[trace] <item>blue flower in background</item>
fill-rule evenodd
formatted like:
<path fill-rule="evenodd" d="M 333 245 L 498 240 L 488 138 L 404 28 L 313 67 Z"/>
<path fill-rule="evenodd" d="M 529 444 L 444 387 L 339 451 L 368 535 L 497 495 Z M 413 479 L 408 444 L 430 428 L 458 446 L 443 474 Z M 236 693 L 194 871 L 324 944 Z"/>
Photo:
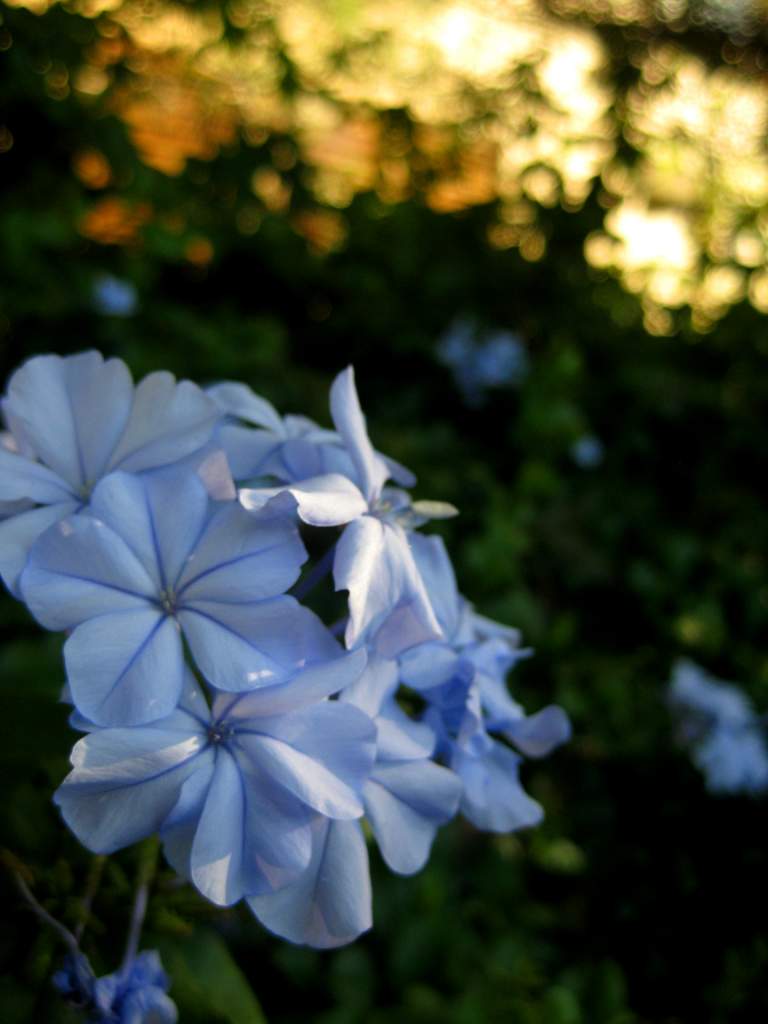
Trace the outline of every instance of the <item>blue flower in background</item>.
<path fill-rule="evenodd" d="M 138 305 L 138 296 L 135 286 L 130 282 L 107 274 L 97 276 L 93 286 L 92 299 L 95 308 L 99 313 L 110 316 L 125 318 L 132 316 L 136 312 Z"/>
<path fill-rule="evenodd" d="M 135 386 L 127 366 L 119 359 L 104 360 L 98 352 L 90 351 L 67 357 L 49 355 L 32 358 L 11 376 L 1 410 L 9 432 L 0 448 L 0 508 L 11 502 L 27 502 L 21 511 L 0 520 L 0 574 L 8 587 L 18 595 L 18 580 L 31 545 L 48 527 L 85 506 L 97 481 L 117 469 L 136 473 L 172 463 L 199 449 L 207 442 L 219 415 L 217 405 L 190 381 L 177 382 L 169 372 L 152 373 Z"/>
<path fill-rule="evenodd" d="M 758 794 L 768 790 L 768 748 L 766 744 L 765 723 L 755 712 L 746 694 L 735 685 L 717 680 L 692 661 L 681 659 L 675 663 L 668 693 L 669 704 L 678 721 L 680 741 L 690 750 L 692 759 L 705 778 L 708 789 L 714 793 L 741 793 Z"/>
<path fill-rule="evenodd" d="M 363 815 L 362 789 L 374 760 L 376 732 L 371 720 L 357 708 L 324 698 L 357 679 L 365 666 L 365 653 L 359 651 L 334 657 L 299 674 L 288 683 L 237 696 L 219 693 L 210 710 L 189 672 L 179 708 L 169 717 L 144 727 L 95 729 L 77 743 L 72 754 L 72 770 L 54 796 L 65 820 L 80 841 L 94 852 L 110 853 L 159 831 L 172 866 L 214 904 L 231 905 L 246 895 L 268 894 L 283 888 L 307 870 L 312 856 L 314 822 L 317 817 L 350 821 Z"/>
<path fill-rule="evenodd" d="M 574 461 L 580 468 L 587 469 L 593 469 L 597 467 L 602 463 L 604 456 L 604 447 L 602 442 L 598 438 L 593 435 L 584 435 L 577 440 L 571 447 L 571 454 Z"/>
<path fill-rule="evenodd" d="M 158 952 L 153 950 L 140 952 L 125 966 L 115 973 L 97 978 L 84 954 L 71 954 L 66 957 L 63 968 L 55 973 L 52 980 L 55 988 L 68 1001 L 87 1015 L 88 1024 L 174 1024 L 178 1019 L 177 1009 L 167 994 L 170 986 L 169 978 L 163 969 Z"/>
<path fill-rule="evenodd" d="M 200 670 L 210 683 L 227 691 L 242 691 L 284 681 L 309 662 L 327 657 L 327 632 L 313 614 L 283 593 L 297 578 L 306 553 L 293 522 L 246 513 L 237 502 L 213 502 L 196 474 L 172 469 L 140 476 L 117 472 L 104 479 L 93 492 L 88 514 L 63 520 L 43 535 L 31 551 L 21 584 L 24 599 L 37 619 L 49 629 L 73 630 L 64 647 L 72 701 L 85 717 L 101 725 L 133 725 L 164 717 L 174 709 L 181 694 L 184 664 L 182 633 Z"/>
<path fill-rule="evenodd" d="M 440 361 L 452 370 L 455 382 L 462 394 L 467 405 L 477 407 L 485 402 L 488 391 L 506 386 L 518 386 L 527 375 L 529 364 L 527 351 L 520 336 L 511 332 L 502 330 L 480 333 L 472 323 L 464 318 L 454 322 L 438 343 L 437 350 Z"/>

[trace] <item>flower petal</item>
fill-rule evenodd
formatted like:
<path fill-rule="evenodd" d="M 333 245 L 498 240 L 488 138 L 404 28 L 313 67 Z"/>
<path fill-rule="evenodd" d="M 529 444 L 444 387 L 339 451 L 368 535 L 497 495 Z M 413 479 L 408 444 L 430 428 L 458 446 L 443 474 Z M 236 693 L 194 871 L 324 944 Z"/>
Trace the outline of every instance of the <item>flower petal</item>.
<path fill-rule="evenodd" d="M 571 726 L 567 713 L 558 705 L 549 705 L 533 715 L 519 719 L 507 725 L 505 734 L 524 755 L 531 757 L 544 757 L 561 744 L 568 741 L 571 736 Z"/>
<path fill-rule="evenodd" d="M 336 474 L 327 474 L 303 480 L 295 485 L 277 488 L 243 489 L 239 492 L 239 500 L 245 509 L 257 510 L 285 495 L 288 500 L 285 507 L 289 512 L 294 510 L 301 520 L 307 524 L 322 527 L 338 526 L 352 521 L 365 513 L 368 506 L 356 485 L 347 478 Z"/>
<path fill-rule="evenodd" d="M 336 589 L 347 589 L 349 593 L 349 621 L 345 635 L 346 645 L 351 648 L 364 639 L 373 640 L 375 650 L 384 657 L 393 657 L 417 643 L 440 637 L 441 632 L 412 556 L 405 533 L 398 527 L 386 524 L 371 516 L 364 516 L 347 526 L 337 544 L 334 562 L 334 577 Z"/>
<path fill-rule="evenodd" d="M 462 789 L 460 781 L 454 772 L 426 760 L 387 764 L 378 764 L 364 791 L 366 814 L 385 862 L 396 873 L 407 875 L 419 871 L 426 862 L 438 827 L 452 818 L 458 807 Z"/>
<path fill-rule="evenodd" d="M 486 756 L 479 757 L 460 749 L 456 750 L 450 765 L 460 777 L 464 787 L 460 808 L 463 814 L 478 828 L 489 831 L 503 833 L 539 824 L 543 817 L 542 807 L 526 793 L 519 781 L 518 772 L 521 758 L 500 743 L 492 742 Z"/>
<path fill-rule="evenodd" d="M 276 893 L 249 899 L 248 905 L 262 924 L 275 934 L 292 942 L 324 949 L 337 947 L 350 942 L 372 926 L 371 889 L 367 850 L 361 829 L 356 822 L 334 821 L 318 818 L 313 827 L 312 860 L 305 873 L 292 885 Z"/>
<path fill-rule="evenodd" d="M 208 518 L 208 497 L 204 484 L 195 473 L 167 470 L 139 476 L 123 472 L 115 472 L 104 478 L 94 490 L 90 506 L 92 516 L 108 525 L 129 546 L 152 579 L 157 593 L 171 586 L 180 573 Z"/>
<path fill-rule="evenodd" d="M 235 903 L 243 896 L 242 861 L 244 854 L 243 836 L 246 810 L 242 781 L 236 761 L 224 747 L 217 751 L 216 763 L 193 840 L 190 863 L 192 880 L 202 894 L 216 904 L 226 906 Z"/>
<path fill-rule="evenodd" d="M 62 478 L 42 464 L 31 460 L 21 455 L 10 452 L 0 447 L 0 501 L 15 501 L 26 499 L 39 504 L 51 504 L 72 501 L 74 496 L 70 487 Z"/>
<path fill-rule="evenodd" d="M 413 555 L 437 619 L 446 637 L 453 639 L 458 630 L 462 603 L 460 597 L 452 564 L 442 538 L 438 536 L 413 533 L 409 538 Z"/>
<path fill-rule="evenodd" d="M 143 566 L 121 538 L 104 523 L 85 514 L 62 520 L 44 533 L 32 549 L 20 582 L 24 599 L 33 615 L 48 629 L 68 629 L 93 616 L 122 610 L 143 608 L 156 596 L 156 587 Z"/>
<path fill-rule="evenodd" d="M 222 413 L 254 425 L 265 428 L 279 434 L 283 431 L 281 418 L 273 406 L 265 399 L 257 394 L 249 387 L 239 382 L 223 381 L 206 389 L 206 393 L 213 399 Z"/>
<path fill-rule="evenodd" d="M 41 535 L 51 526 L 75 513 L 78 506 L 73 501 L 22 511 L 0 522 L 0 575 L 13 595 L 20 598 L 20 576 L 27 562 L 29 551 Z"/>
<path fill-rule="evenodd" d="M 244 603 L 258 601 L 281 594 L 295 582 L 307 554 L 294 524 L 287 519 L 273 518 L 258 519 L 250 515 L 236 503 L 226 503 L 214 513 L 202 535 L 187 559 L 176 586 L 179 601 L 185 603 L 202 601 Z"/>
<path fill-rule="evenodd" d="M 190 380 L 177 381 L 171 373 L 160 371 L 148 375 L 135 388 L 130 416 L 122 436 L 109 461 L 108 468 L 136 472 L 172 463 L 193 452 L 207 441 L 220 414 L 215 402 Z"/>
<path fill-rule="evenodd" d="M 283 596 L 251 604 L 229 604 L 199 601 L 186 603 L 177 614 L 196 664 L 207 680 L 219 689 L 231 692 L 240 692 L 287 681 L 303 664 L 306 654 L 304 643 L 308 617 L 313 615 L 290 597 Z"/>
<path fill-rule="evenodd" d="M 373 719 L 378 715 L 385 700 L 393 695 L 398 685 L 398 665 L 396 661 L 373 656 L 368 661 L 367 667 L 358 680 L 350 686 L 344 689 L 341 699 L 358 707 Z"/>
<path fill-rule="evenodd" d="M 253 764 L 307 805 L 329 817 L 346 819 L 358 817 L 364 812 L 360 793 L 372 767 L 375 754 L 375 728 L 370 719 L 356 708 L 336 702 L 324 702 L 297 712 L 268 719 L 255 719 L 238 726 L 238 742 Z"/>
<path fill-rule="evenodd" d="M 355 482 L 359 485 L 367 501 L 372 503 L 380 494 L 383 486 L 389 475 L 389 470 L 383 459 L 376 454 L 368 436 L 365 419 L 361 409 L 355 385 L 354 369 L 350 366 L 340 373 L 333 382 L 330 395 L 331 414 L 335 425 L 354 463 L 357 478 Z"/>
<path fill-rule="evenodd" d="M 171 713 L 181 697 L 184 679 L 183 651 L 177 623 L 156 609 L 147 608 L 98 616 L 79 625 L 66 642 L 64 652 L 72 698 L 78 710 L 91 721 L 104 726 L 137 725 L 159 719 Z"/>
<path fill-rule="evenodd" d="M 94 852 L 111 853 L 157 831 L 175 804 L 184 781 L 194 772 L 204 767 L 206 756 L 206 737 L 195 728 L 195 723 L 191 720 L 188 732 L 155 728 L 107 729 L 94 732 L 77 741 L 72 754 L 73 769 L 53 796 L 66 822 L 81 842 Z"/>
<path fill-rule="evenodd" d="M 320 701 L 353 684 L 366 667 L 367 655 L 364 649 L 358 649 L 331 660 L 310 665 L 284 683 L 265 687 L 233 697 L 220 693 L 214 703 L 214 718 L 226 716 L 231 720 L 250 718 L 268 717 L 298 710 Z"/>
<path fill-rule="evenodd" d="M 118 441 L 128 420 L 132 393 L 131 375 L 124 363 L 117 359 L 106 360 L 94 350 L 63 358 L 55 355 L 40 356 L 29 360 L 10 379 L 6 403 L 15 420 L 21 423 L 25 437 L 41 460 L 76 489 L 95 481 L 105 469 L 110 453 Z"/>
<path fill-rule="evenodd" d="M 268 430 L 254 429 L 224 422 L 215 431 L 214 440 L 225 452 L 233 477 L 237 480 L 243 480 L 272 472 L 271 459 L 283 444 L 283 438 Z"/>

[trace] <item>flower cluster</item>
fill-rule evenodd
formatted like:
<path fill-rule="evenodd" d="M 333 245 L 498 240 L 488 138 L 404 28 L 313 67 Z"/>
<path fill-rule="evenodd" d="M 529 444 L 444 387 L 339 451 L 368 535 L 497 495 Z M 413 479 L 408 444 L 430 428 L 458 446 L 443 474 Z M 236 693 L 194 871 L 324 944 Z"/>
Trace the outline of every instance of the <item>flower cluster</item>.
<path fill-rule="evenodd" d="M 72 770 L 54 796 L 65 822 L 89 849 L 106 854 L 158 833 L 168 861 L 209 900 L 224 907 L 243 900 L 265 927 L 292 941 L 326 949 L 349 942 L 372 925 L 365 819 L 389 868 L 408 875 L 424 866 L 437 830 L 459 810 L 479 828 L 502 832 L 536 824 L 543 813 L 517 778 L 522 756 L 541 757 L 569 736 L 568 719 L 556 706 L 528 717 L 507 692 L 506 674 L 524 652 L 516 632 L 479 616 L 459 594 L 449 557 L 440 538 L 416 532 L 429 520 L 456 513 L 450 505 L 411 499 L 412 474 L 372 448 L 350 367 L 336 378 L 329 397 L 334 431 L 299 416 L 283 416 L 243 384 L 224 382 L 206 390 L 159 372 L 134 385 L 125 364 L 89 351 L 72 357 L 36 356 L 12 375 L 2 407 L 7 429 L 0 448 L 0 574 L 45 628 L 67 632 L 64 650 L 72 725 L 84 734 L 72 750 Z M 320 618 L 339 598 L 321 584 L 329 577 L 346 596 L 343 617 L 331 627 Z M 325 552 L 310 562 L 305 542 Z"/>
<path fill-rule="evenodd" d="M 729 794 L 745 793 L 755 795 L 768 791 L 768 750 L 765 733 L 765 720 L 758 716 L 748 698 L 737 686 L 714 679 L 695 663 L 683 658 L 675 663 L 668 693 L 669 704 L 678 721 L 680 740 L 690 750 L 693 761 L 705 777 L 707 787 L 712 793 Z"/>

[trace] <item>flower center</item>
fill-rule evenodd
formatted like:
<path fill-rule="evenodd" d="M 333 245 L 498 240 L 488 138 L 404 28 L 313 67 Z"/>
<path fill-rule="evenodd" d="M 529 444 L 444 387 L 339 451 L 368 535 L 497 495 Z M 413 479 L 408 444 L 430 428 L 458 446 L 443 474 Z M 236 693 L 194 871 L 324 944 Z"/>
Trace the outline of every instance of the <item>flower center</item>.
<path fill-rule="evenodd" d="M 176 596 L 172 589 L 168 587 L 168 589 L 161 590 L 158 600 L 162 608 L 168 615 L 173 616 L 176 611 Z"/>
<path fill-rule="evenodd" d="M 216 744 L 222 743 L 228 739 L 233 735 L 234 731 L 233 727 L 220 722 L 212 724 L 209 728 L 208 733 L 209 742 Z"/>

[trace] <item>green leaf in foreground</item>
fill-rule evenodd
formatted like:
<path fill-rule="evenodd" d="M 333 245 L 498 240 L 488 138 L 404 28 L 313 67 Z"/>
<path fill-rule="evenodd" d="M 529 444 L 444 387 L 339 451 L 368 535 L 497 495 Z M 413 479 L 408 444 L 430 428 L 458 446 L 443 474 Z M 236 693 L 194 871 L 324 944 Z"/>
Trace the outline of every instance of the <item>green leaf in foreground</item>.
<path fill-rule="evenodd" d="M 171 979 L 170 995 L 178 1006 L 180 1020 L 193 1024 L 197 1022 L 208 1024 L 267 1024 L 263 1011 L 245 978 L 220 937 L 211 929 L 198 929 L 188 937 L 159 937 L 153 944 L 158 948 L 165 968 Z"/>

